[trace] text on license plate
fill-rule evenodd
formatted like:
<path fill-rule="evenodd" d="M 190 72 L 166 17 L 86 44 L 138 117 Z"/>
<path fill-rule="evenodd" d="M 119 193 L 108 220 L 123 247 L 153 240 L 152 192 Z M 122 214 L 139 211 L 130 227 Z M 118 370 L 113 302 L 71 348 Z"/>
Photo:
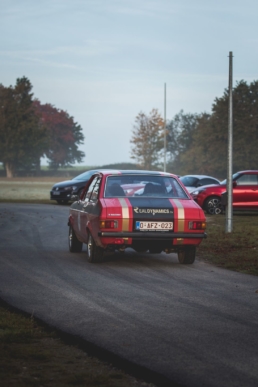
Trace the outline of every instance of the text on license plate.
<path fill-rule="evenodd" d="M 53 192 L 53 195 L 60 195 L 60 192 Z"/>
<path fill-rule="evenodd" d="M 160 230 L 164 231 L 169 230 L 173 230 L 173 222 L 146 222 L 136 221 L 136 230 Z"/>

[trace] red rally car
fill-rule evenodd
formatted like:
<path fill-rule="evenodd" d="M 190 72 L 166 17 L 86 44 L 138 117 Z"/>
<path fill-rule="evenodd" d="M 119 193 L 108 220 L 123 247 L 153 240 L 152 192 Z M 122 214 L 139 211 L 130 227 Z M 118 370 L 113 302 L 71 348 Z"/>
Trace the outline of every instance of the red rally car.
<path fill-rule="evenodd" d="M 68 222 L 69 230 L 69 248 L 71 252 L 81 252 L 84 242 L 87 246 L 88 262 L 101 262 L 105 254 L 116 250 L 123 251 L 127 248 L 132 248 L 138 252 L 159 253 L 163 251 L 167 253 L 177 252 L 180 264 L 191 264 L 195 261 L 196 248 L 206 236 L 205 230 L 206 226 L 206 219 L 203 211 L 200 207 L 191 197 L 176 175 L 162 172 L 150 171 L 134 171 L 100 170 L 91 177 L 80 197 L 71 205 Z"/>

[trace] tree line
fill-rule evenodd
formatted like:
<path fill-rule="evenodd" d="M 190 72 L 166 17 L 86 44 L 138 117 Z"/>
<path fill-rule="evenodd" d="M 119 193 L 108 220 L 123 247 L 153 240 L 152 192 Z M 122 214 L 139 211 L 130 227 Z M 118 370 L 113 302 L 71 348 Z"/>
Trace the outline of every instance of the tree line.
<path fill-rule="evenodd" d="M 39 171 L 41 157 L 47 157 L 50 167 L 54 169 L 64 166 L 69 166 L 76 162 L 81 162 L 85 153 L 79 150 L 79 145 L 83 144 L 84 138 L 81 127 L 67 112 L 57 108 L 50 104 L 41 104 L 39 100 L 33 98 L 32 87 L 30 81 L 25 77 L 17 79 L 15 86 L 5 87 L 0 83 L 0 162 L 2 162 L 6 170 L 6 177 L 13 177 L 19 169 L 28 171 L 35 170 Z"/>
<path fill-rule="evenodd" d="M 167 170 L 179 175 L 190 174 L 206 174 L 215 176 L 219 178 L 225 178 L 227 174 L 228 107 L 229 96 L 227 88 L 221 98 L 215 99 L 210 113 L 186 113 L 182 110 L 171 119 L 166 121 L 166 127 L 164 127 L 164 121 L 157 109 L 152 109 L 148 115 L 140 111 L 135 120 L 131 140 L 131 157 L 140 169 L 163 169 L 164 157 L 164 131 L 166 135 L 166 150 Z M 48 160 L 50 168 L 55 169 L 66 166 L 70 166 L 76 162 L 80 163 L 85 155 L 78 147 L 85 141 L 81 126 L 65 111 L 57 108 L 49 103 L 43 104 L 37 99 L 33 98 L 32 85 L 26 77 L 17 78 L 15 86 L 4 87 L 0 83 L 0 159 L 6 170 L 7 177 L 14 177 L 18 170 L 33 171 L 40 171 L 40 159 L 45 156 Z M 258 161 L 258 81 L 254 81 L 249 84 L 241 79 L 233 90 L 233 172 L 246 169 L 257 169 Z"/>
<path fill-rule="evenodd" d="M 210 113 L 202 113 L 198 114 L 186 113 L 182 110 L 171 120 L 167 120 L 165 129 L 164 120 L 155 108 L 147 115 L 141 111 L 136 117 L 131 139 L 131 157 L 143 168 L 163 169 L 164 157 L 164 133 L 166 133 L 167 152 L 166 156 L 167 164 L 167 171 L 180 175 L 189 174 L 205 174 L 215 176 L 219 178 L 225 178 L 227 174 L 228 119 L 229 99 L 228 91 L 226 88 L 222 97 L 215 99 Z M 248 169 L 258 169 L 258 81 L 254 81 L 249 84 L 242 79 L 233 89 L 233 172 Z"/>

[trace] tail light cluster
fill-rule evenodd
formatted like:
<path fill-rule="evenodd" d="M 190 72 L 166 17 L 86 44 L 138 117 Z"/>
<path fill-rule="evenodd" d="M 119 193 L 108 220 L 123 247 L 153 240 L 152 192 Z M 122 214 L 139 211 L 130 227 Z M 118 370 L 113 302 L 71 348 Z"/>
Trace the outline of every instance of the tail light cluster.
<path fill-rule="evenodd" d="M 205 230 L 206 228 L 206 222 L 200 221 L 193 221 L 189 222 L 189 229 L 192 230 Z"/>
<path fill-rule="evenodd" d="M 100 229 L 114 229 L 118 228 L 118 221 L 114 220 L 101 220 L 100 223 Z"/>

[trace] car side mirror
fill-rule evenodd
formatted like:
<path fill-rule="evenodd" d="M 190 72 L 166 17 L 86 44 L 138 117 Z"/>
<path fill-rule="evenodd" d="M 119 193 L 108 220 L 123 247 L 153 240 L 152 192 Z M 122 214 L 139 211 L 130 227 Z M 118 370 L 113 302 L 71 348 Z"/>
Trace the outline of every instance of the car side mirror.
<path fill-rule="evenodd" d="M 237 186 L 237 182 L 235 181 L 233 181 L 233 188 Z"/>

